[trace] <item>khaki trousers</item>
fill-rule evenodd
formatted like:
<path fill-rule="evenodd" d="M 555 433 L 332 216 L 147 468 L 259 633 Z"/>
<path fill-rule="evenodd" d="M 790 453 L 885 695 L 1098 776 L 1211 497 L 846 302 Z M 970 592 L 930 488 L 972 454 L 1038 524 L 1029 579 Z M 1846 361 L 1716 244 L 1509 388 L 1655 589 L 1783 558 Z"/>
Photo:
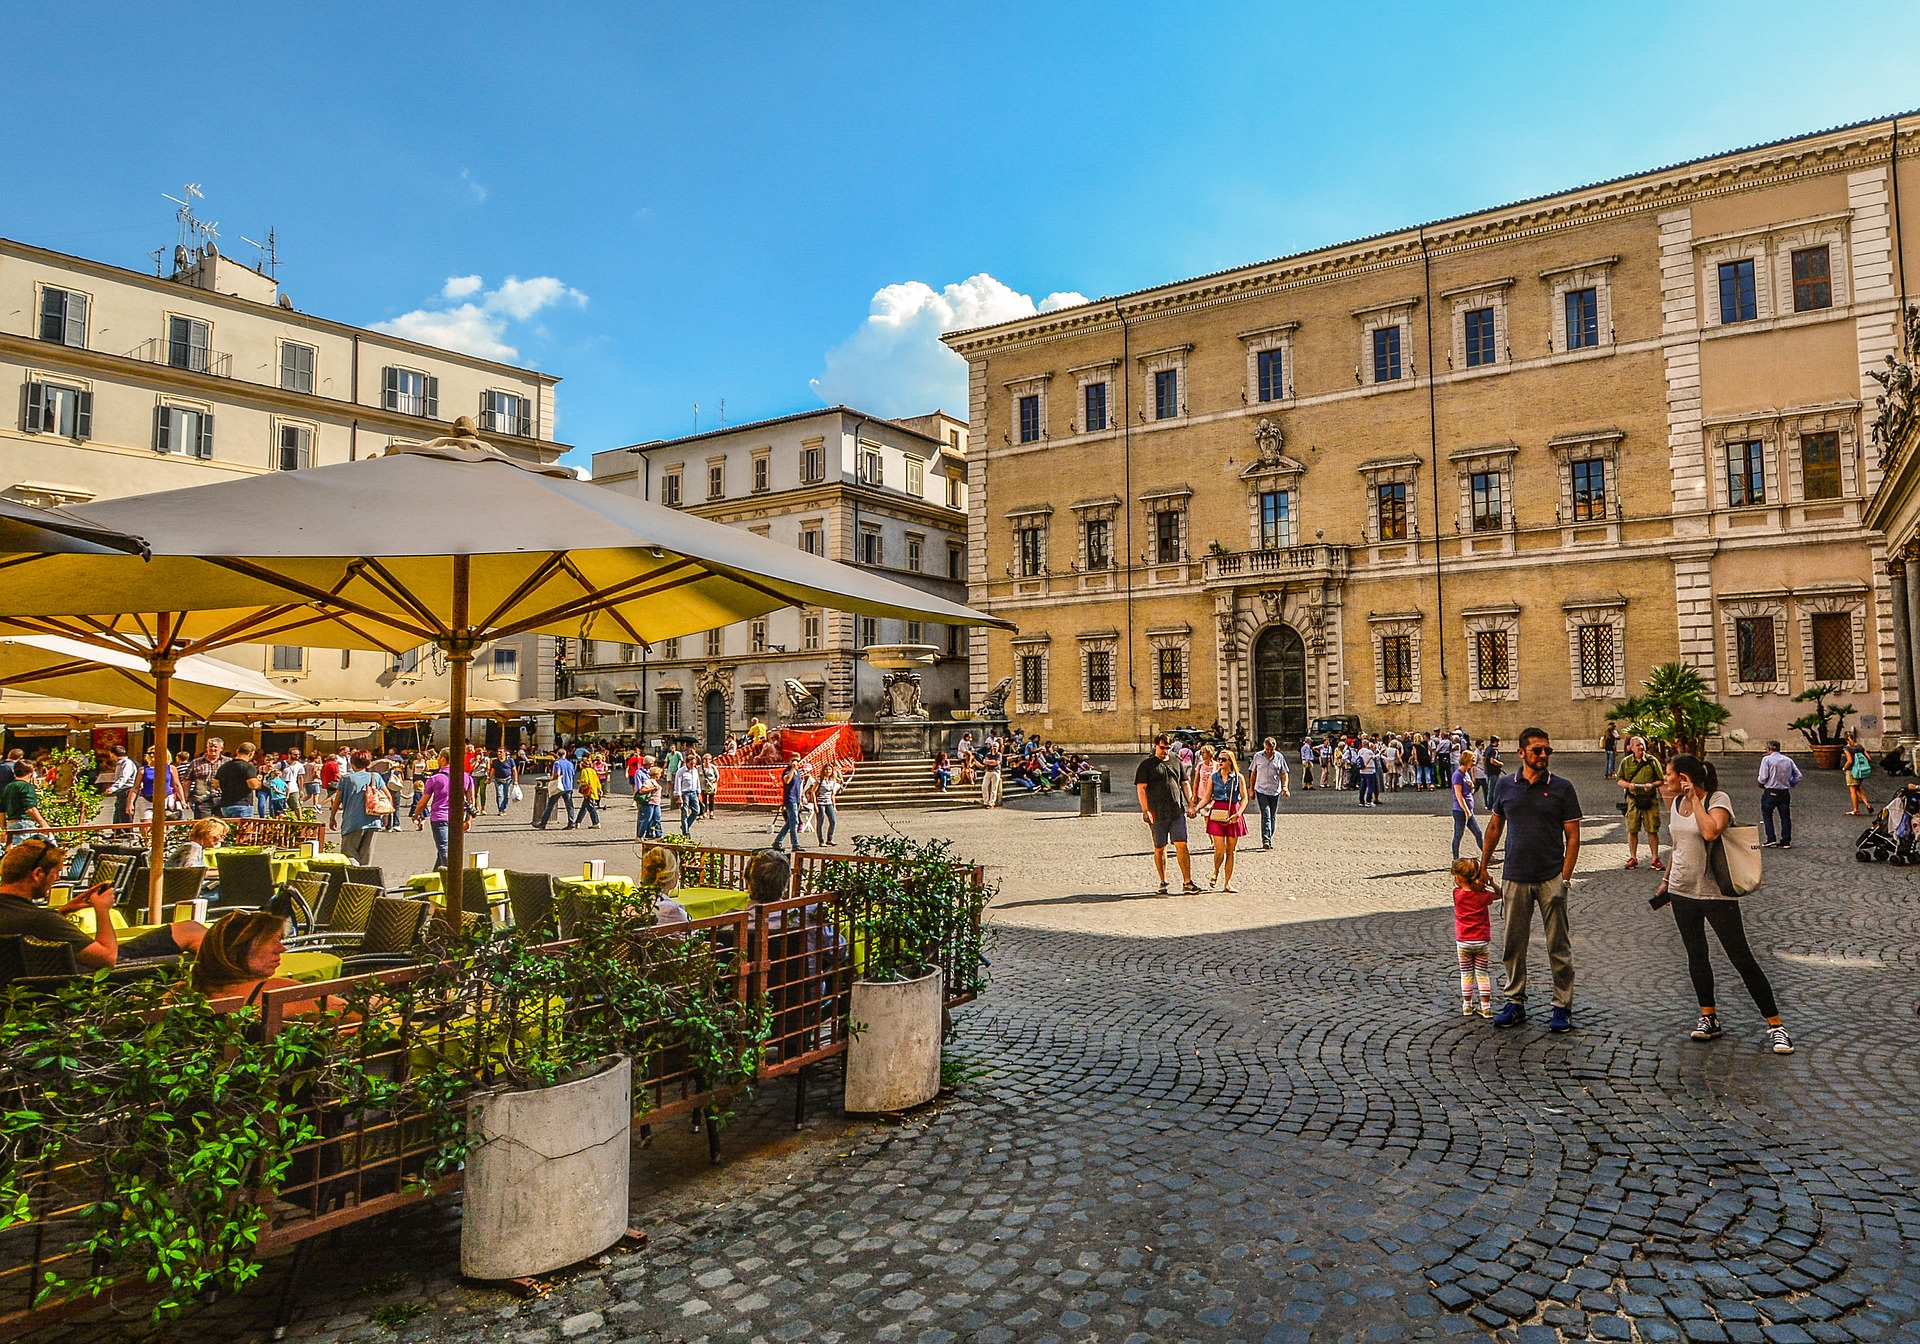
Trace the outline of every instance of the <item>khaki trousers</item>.
<path fill-rule="evenodd" d="M 1538 907 L 1545 932 L 1553 982 L 1552 1005 L 1571 1009 L 1573 1001 L 1574 971 L 1566 906 L 1566 882 L 1557 877 L 1543 883 L 1502 882 L 1505 937 L 1503 951 L 1506 1000 L 1524 1004 L 1526 998 L 1528 947 L 1534 908 Z"/>
<path fill-rule="evenodd" d="M 1003 784 L 1001 770 L 994 769 L 981 771 L 980 783 L 982 805 L 989 808 L 997 808 L 1000 804 Z"/>

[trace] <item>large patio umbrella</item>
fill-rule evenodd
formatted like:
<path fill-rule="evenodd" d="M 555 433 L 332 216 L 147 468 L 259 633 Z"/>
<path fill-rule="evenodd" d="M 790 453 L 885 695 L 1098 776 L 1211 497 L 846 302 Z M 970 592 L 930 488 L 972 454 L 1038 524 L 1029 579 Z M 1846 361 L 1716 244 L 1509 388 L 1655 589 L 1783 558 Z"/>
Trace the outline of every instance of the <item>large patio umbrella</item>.
<path fill-rule="evenodd" d="M 0 497 L 0 554 L 64 551 L 83 554 L 109 552 L 146 556 L 147 545 L 139 538 L 98 526 L 59 512 L 37 508 Z"/>
<path fill-rule="evenodd" d="M 0 636 L 0 684 L 117 707 L 146 710 L 156 703 L 155 677 L 145 660 L 130 654 L 100 649 L 75 640 L 54 636 Z M 196 720 L 209 718 L 237 695 L 283 698 L 287 692 L 256 672 L 208 657 L 191 655 L 180 659 L 173 672 L 170 701 Z"/>
<path fill-rule="evenodd" d="M 591 638 L 598 623 L 608 637 L 646 644 L 744 620 L 789 605 L 818 605 L 865 614 L 970 625 L 1010 623 L 865 571 L 578 480 L 569 469 L 516 462 L 478 439 L 464 416 L 449 439 L 390 447 L 382 457 L 72 507 L 87 522 L 139 534 L 157 557 L 195 557 L 237 581 L 296 595 L 296 603 L 264 602 L 253 616 L 220 623 L 233 613 L 193 612 L 113 598 L 118 609 L 169 612 L 165 647 L 198 640 L 261 639 L 268 628 L 315 646 L 400 649 L 433 642 L 451 661 L 450 736 L 455 761 L 464 757 L 469 664 L 478 645 L 526 631 Z M 47 623 L 94 605 L 73 580 L 93 557 L 44 556 L 9 573 L 8 607 Z M 129 618 L 97 615 L 82 622 L 95 633 L 150 641 L 147 625 Z M 465 845 L 455 826 L 447 862 L 460 867 Z M 269 526 L 238 526 L 236 520 L 267 520 Z"/>

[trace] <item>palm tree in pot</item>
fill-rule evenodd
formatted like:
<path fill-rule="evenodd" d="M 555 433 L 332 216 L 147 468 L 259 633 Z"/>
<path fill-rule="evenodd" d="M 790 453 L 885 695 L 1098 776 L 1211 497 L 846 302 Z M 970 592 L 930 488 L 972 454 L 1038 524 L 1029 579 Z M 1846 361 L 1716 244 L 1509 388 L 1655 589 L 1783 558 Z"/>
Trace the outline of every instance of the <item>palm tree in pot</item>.
<path fill-rule="evenodd" d="M 1851 704 L 1828 707 L 1827 700 L 1840 695 L 1840 686 L 1824 683 L 1809 687 L 1793 697 L 1795 703 L 1812 703 L 1815 710 L 1788 724 L 1790 728 L 1801 732 L 1808 742 L 1817 768 L 1834 769 L 1840 765 L 1846 736 L 1845 719 L 1856 712 Z"/>

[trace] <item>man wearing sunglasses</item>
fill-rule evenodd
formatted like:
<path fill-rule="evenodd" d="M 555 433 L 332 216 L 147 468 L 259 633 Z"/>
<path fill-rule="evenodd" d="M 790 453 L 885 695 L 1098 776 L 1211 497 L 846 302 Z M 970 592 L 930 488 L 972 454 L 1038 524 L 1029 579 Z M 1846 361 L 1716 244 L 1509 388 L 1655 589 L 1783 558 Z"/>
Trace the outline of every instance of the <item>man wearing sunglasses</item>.
<path fill-rule="evenodd" d="M 43 942 L 71 944 L 76 963 L 84 972 L 114 966 L 123 960 L 171 956 L 199 949 L 205 926 L 193 921 L 177 922 L 120 943 L 111 919 L 115 891 L 110 883 L 97 884 L 57 909 L 45 904 L 66 863 L 67 853 L 45 838 L 32 837 L 15 845 L 0 858 L 0 937 L 27 936 Z M 93 911 L 96 933 L 90 936 L 64 916 L 88 907 Z"/>
<path fill-rule="evenodd" d="M 1520 733 L 1521 771 L 1504 781 L 1494 795 L 1480 859 L 1483 879 L 1503 834 L 1507 841 L 1503 865 L 1505 1002 L 1494 1023 L 1505 1028 L 1526 1021 L 1527 957 L 1533 912 L 1537 905 L 1546 936 L 1553 984 L 1550 1032 L 1571 1031 L 1574 971 L 1566 906 L 1567 885 L 1576 865 L 1580 839 L 1581 806 L 1571 782 L 1550 773 L 1552 750 L 1546 731 L 1530 726 Z"/>

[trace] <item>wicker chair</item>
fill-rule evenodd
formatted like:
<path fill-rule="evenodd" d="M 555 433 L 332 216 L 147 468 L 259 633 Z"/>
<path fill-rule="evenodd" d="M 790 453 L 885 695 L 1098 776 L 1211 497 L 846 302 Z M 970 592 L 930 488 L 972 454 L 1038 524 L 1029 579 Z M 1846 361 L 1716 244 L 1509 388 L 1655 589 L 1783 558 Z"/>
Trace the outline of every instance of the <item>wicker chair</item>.
<path fill-rule="evenodd" d="M 163 870 L 163 902 L 169 909 L 180 903 L 198 898 L 203 888 L 208 871 L 205 867 L 170 867 Z"/>
<path fill-rule="evenodd" d="M 270 857 L 264 854 L 230 854 L 223 857 L 219 866 L 221 906 L 228 909 L 241 908 L 263 909 L 270 905 L 276 895 Z"/>
<path fill-rule="evenodd" d="M 552 875 L 545 873 L 531 873 L 508 870 L 506 874 L 509 904 L 513 926 L 534 936 L 542 936 L 551 931 L 555 918 L 555 889 Z"/>
<path fill-rule="evenodd" d="M 359 951 L 343 959 L 343 974 L 351 975 L 373 970 L 412 964 L 432 914 L 432 904 L 421 900 L 382 896 L 373 901 Z"/>
<path fill-rule="evenodd" d="M 345 870 L 344 883 L 368 885 L 384 891 L 386 887 L 383 868 L 379 866 L 369 866 L 349 865 Z"/>
<path fill-rule="evenodd" d="M 329 884 L 324 874 L 310 873 L 294 877 L 288 885 L 292 888 L 296 899 L 296 921 L 302 933 L 317 931 L 325 926 L 329 906 L 328 893 Z"/>
<path fill-rule="evenodd" d="M 23 935 L 19 940 L 23 973 L 25 977 L 70 976 L 79 974 L 79 967 L 75 958 L 74 945 L 63 941 L 47 941 Z"/>
<path fill-rule="evenodd" d="M 325 912 L 321 926 L 314 932 L 284 940 L 286 950 L 340 950 L 349 954 L 358 950 L 364 938 L 374 903 L 383 895 L 379 888 L 367 884 L 344 883 Z"/>

